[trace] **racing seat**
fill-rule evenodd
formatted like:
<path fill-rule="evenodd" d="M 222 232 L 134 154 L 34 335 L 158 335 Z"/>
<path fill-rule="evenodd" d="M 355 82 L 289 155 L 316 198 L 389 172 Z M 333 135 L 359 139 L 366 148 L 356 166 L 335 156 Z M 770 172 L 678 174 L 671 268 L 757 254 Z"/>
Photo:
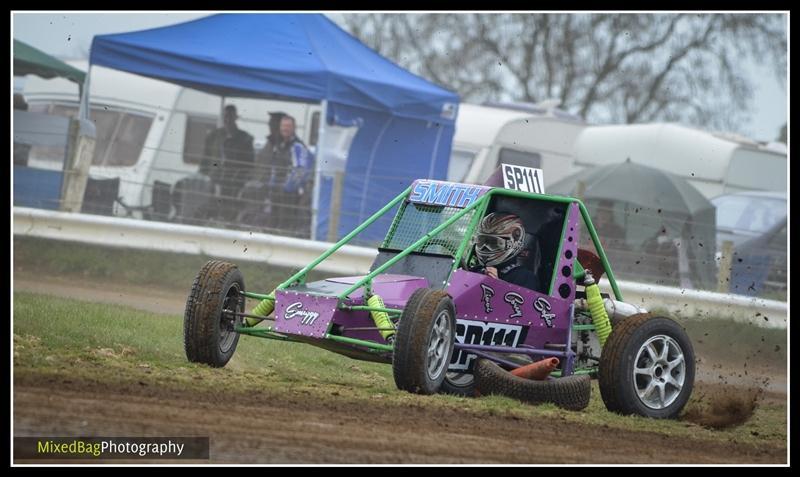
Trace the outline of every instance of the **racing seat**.
<path fill-rule="evenodd" d="M 90 177 L 87 180 L 81 211 L 82 213 L 104 215 L 109 216 L 113 215 L 114 204 L 119 194 L 120 178 L 105 178 L 97 179 Z"/>
<path fill-rule="evenodd" d="M 237 196 L 240 205 L 236 219 L 236 223 L 255 227 L 259 229 L 274 228 L 274 219 L 272 212 L 271 202 L 269 199 L 269 189 L 267 184 L 263 182 L 255 180 L 251 180 L 246 182 Z"/>
<path fill-rule="evenodd" d="M 172 202 L 175 209 L 176 217 L 177 221 L 181 223 L 194 224 L 201 224 L 206 222 L 213 218 L 215 210 L 215 187 L 210 177 L 203 174 L 194 174 L 181 179 L 175 183 L 172 193 Z"/>
<path fill-rule="evenodd" d="M 541 290 L 545 285 L 542 255 L 540 240 L 540 238 L 537 234 L 528 232 L 526 230 L 526 241 L 525 248 L 528 252 L 528 256 L 523 265 L 534 273 L 539 279 L 540 283 L 539 290 L 534 290 L 546 294 L 547 290 Z"/>
<path fill-rule="evenodd" d="M 156 180 L 153 185 L 152 192 L 152 196 L 151 211 L 148 217 L 152 220 L 166 220 L 170 217 L 172 206 L 171 185 L 168 183 Z"/>

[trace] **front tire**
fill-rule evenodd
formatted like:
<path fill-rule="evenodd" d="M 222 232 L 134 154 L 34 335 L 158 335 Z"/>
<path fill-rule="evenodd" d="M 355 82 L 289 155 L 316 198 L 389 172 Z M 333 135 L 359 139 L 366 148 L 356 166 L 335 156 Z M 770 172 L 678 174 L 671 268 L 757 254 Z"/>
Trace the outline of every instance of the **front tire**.
<path fill-rule="evenodd" d="M 423 288 L 415 291 L 408 301 L 400 319 L 394 345 L 393 364 L 393 372 L 396 386 L 400 389 L 419 394 L 434 394 L 439 391 L 448 369 L 454 348 L 456 324 L 454 303 L 444 291 Z"/>
<path fill-rule="evenodd" d="M 669 419 L 677 417 L 688 401 L 693 388 L 695 372 L 695 360 L 692 346 L 688 336 L 682 327 L 671 318 L 640 314 L 629 317 L 615 326 L 602 351 L 598 375 L 600 391 L 607 410 L 621 414 L 633 414 L 654 418 Z"/>
<path fill-rule="evenodd" d="M 242 317 L 231 317 L 230 311 L 244 312 L 245 300 L 240 293 L 245 291 L 244 278 L 235 264 L 215 260 L 207 262 L 195 278 L 186 305 L 184 319 L 184 348 L 189 362 L 204 363 L 214 367 L 224 367 L 232 357 L 238 344 L 239 335 L 233 328 L 242 325 Z"/>

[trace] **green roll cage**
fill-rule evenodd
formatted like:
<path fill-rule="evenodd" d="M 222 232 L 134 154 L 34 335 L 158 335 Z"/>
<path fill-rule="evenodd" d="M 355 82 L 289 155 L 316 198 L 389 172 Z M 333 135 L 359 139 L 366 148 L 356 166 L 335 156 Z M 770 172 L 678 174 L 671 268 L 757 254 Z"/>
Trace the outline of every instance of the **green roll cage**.
<path fill-rule="evenodd" d="M 345 290 L 337 295 L 340 309 L 355 311 L 382 311 L 392 314 L 402 314 L 402 309 L 377 308 L 368 306 L 349 306 L 342 303 L 353 292 L 363 287 L 365 296 L 371 295 L 372 280 L 399 261 L 427 243 L 448 227 L 472 211 L 476 211 L 470 221 L 455 255 L 448 279 L 459 266 L 468 244 L 480 219 L 484 214 L 492 198 L 496 196 L 504 196 L 568 204 L 577 203 L 584 224 L 590 235 L 616 299 L 623 300 L 611 267 L 585 205 L 578 199 L 570 197 L 531 193 L 501 188 L 492 188 L 474 202 L 466 206 Z M 411 190 L 410 186 L 309 264 L 276 287 L 276 291 L 286 289 L 297 284 L 304 284 L 308 273 L 386 213 L 402 202 L 409 194 Z M 364 346 L 376 352 L 392 351 L 392 346 L 325 333 L 325 338 L 333 341 Z M 274 339 L 294 341 L 291 337 L 274 332 L 270 327 L 258 328 L 236 327 L 235 332 Z M 274 295 L 244 292 L 244 296 L 260 300 L 275 300 Z M 586 272 L 576 259 L 573 276 L 577 280 L 582 279 Z M 565 219 L 557 256 L 560 255 L 566 231 L 567 220 Z M 397 214 L 386 236 L 390 236 L 396 227 L 401 214 Z M 592 325 L 574 325 L 575 331 L 592 328 Z M 553 272 L 548 294 L 551 294 L 557 273 Z"/>

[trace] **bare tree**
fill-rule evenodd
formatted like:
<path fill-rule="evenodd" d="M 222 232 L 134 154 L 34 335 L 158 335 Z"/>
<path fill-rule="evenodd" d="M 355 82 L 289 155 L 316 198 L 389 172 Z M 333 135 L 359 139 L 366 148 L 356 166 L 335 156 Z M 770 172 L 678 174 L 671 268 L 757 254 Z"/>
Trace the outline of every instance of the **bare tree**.
<path fill-rule="evenodd" d="M 785 81 L 787 54 L 786 16 L 782 14 L 353 14 L 343 15 L 346 28 L 369 46 L 417 74 L 457 91 L 465 101 L 504 100 L 535 102 L 552 98 L 560 99 L 562 107 L 593 122 L 645 122 L 657 120 L 682 121 L 710 127 L 735 128 L 750 111 L 753 86 L 745 77 L 743 60 L 748 57 L 760 64 L 771 64 L 780 80 Z"/>

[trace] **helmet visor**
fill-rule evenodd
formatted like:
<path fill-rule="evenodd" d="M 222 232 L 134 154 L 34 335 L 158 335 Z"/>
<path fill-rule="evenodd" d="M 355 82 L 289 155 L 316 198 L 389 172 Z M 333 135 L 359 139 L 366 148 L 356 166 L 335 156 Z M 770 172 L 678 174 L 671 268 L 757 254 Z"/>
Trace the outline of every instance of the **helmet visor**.
<path fill-rule="evenodd" d="M 487 234 L 478 234 L 476 238 L 476 245 L 479 250 L 490 252 L 502 251 L 506 249 L 508 241 L 510 237 Z"/>

